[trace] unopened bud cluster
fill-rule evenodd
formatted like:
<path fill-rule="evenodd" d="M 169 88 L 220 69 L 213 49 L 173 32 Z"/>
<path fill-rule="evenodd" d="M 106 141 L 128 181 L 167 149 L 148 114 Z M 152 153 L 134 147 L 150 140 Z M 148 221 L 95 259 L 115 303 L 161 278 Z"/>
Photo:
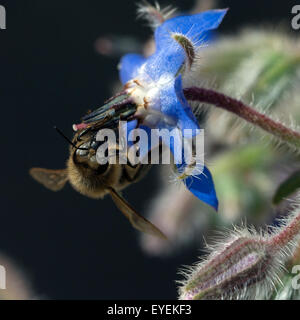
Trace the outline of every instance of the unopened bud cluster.
<path fill-rule="evenodd" d="M 179 291 L 181 300 L 220 299 L 262 299 L 270 297 L 274 288 L 280 283 L 280 276 L 284 269 L 284 265 L 294 252 L 300 237 L 300 209 L 298 208 L 291 216 L 288 220 L 282 222 L 282 226 L 272 234 L 259 235 L 254 231 L 251 232 L 247 230 L 240 231 L 236 231 L 225 241 L 211 248 L 211 252 L 207 259 L 185 273 L 186 279 L 183 283 Z"/>

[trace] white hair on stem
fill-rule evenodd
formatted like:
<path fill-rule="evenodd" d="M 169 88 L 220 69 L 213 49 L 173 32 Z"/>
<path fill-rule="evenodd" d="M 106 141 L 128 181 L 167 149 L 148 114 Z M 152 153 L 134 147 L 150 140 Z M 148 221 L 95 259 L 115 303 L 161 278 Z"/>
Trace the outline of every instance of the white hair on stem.
<path fill-rule="evenodd" d="M 208 252 L 207 256 L 200 262 L 191 267 L 186 267 L 180 272 L 186 279 L 178 282 L 180 285 L 179 291 L 180 299 L 263 299 L 269 299 L 278 286 L 283 286 L 281 279 L 282 274 L 286 271 L 285 264 L 291 259 L 299 245 L 300 235 L 300 207 L 298 198 L 297 202 L 298 204 L 286 218 L 281 218 L 279 226 L 275 227 L 269 227 L 264 230 L 256 231 L 254 227 L 234 227 L 233 230 L 223 232 L 222 237 L 218 237 L 212 245 L 206 247 Z"/>

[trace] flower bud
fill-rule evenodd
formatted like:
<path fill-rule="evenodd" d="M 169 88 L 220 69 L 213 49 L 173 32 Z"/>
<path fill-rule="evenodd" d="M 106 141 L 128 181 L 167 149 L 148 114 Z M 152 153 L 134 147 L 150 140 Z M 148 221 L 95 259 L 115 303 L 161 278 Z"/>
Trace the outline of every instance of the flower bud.
<path fill-rule="evenodd" d="M 263 283 L 265 279 L 269 278 L 272 274 L 272 270 L 274 266 L 273 258 L 269 251 L 266 243 L 260 236 L 254 236 L 250 234 L 246 235 L 241 234 L 240 236 L 237 236 L 210 255 L 207 261 L 198 265 L 188 278 L 184 285 L 180 290 L 180 299 L 185 300 L 216 299 L 220 299 L 237 298 L 243 295 L 250 294 L 251 288 Z"/>
<path fill-rule="evenodd" d="M 228 239 L 211 248 L 211 252 L 207 259 L 186 273 L 186 279 L 179 291 L 181 300 L 220 299 L 255 299 L 270 298 L 277 284 L 282 284 L 280 277 L 284 271 L 284 266 L 295 253 L 300 239 L 300 207 L 291 213 L 287 219 L 281 221 L 281 226 L 276 229 L 272 234 L 259 235 L 255 232 L 251 232 L 247 230 L 240 231 L 236 231 Z"/>

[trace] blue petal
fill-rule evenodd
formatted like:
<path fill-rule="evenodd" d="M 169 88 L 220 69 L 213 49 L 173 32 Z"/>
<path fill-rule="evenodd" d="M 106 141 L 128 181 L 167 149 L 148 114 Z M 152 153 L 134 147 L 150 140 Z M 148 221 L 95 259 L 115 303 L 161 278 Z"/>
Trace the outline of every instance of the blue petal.
<path fill-rule="evenodd" d="M 179 33 L 184 35 L 188 37 L 194 41 L 202 40 L 202 37 L 205 32 L 218 28 L 224 17 L 227 12 L 227 9 L 222 9 L 220 10 L 212 10 L 203 12 L 198 14 L 182 16 L 176 17 L 168 20 L 156 29 L 155 35 L 155 39 L 156 45 L 157 50 L 164 50 L 166 43 L 171 41 L 170 33 Z"/>
<path fill-rule="evenodd" d="M 183 151 L 183 141 L 181 131 L 177 129 L 171 131 L 169 136 L 163 136 L 162 139 L 164 146 L 168 147 L 171 151 L 174 157 L 174 163 L 179 166 L 182 166 L 184 156 Z M 172 134 L 172 139 L 171 137 Z"/>
<path fill-rule="evenodd" d="M 139 67 L 144 63 L 145 63 L 146 59 L 142 55 L 134 54 L 128 54 L 124 56 L 123 56 L 120 63 L 120 79 L 123 84 L 127 83 L 130 80 L 137 76 Z"/>
<path fill-rule="evenodd" d="M 211 173 L 206 166 L 202 167 L 201 165 L 202 172 L 195 176 L 191 176 L 185 179 L 184 182 L 187 188 L 198 198 L 205 203 L 211 206 L 216 210 L 218 210 L 218 201 Z M 175 162 L 179 172 L 183 172 L 182 171 L 186 165 L 185 163 L 179 164 L 184 158 L 183 150 L 178 150 L 179 146 L 177 145 L 179 140 L 175 141 L 171 140 L 172 141 L 164 141 L 165 144 L 170 147 L 171 152 L 173 153 Z M 175 139 L 180 139 L 180 137 L 175 135 Z"/>
<path fill-rule="evenodd" d="M 203 38 L 203 42 L 207 44 L 207 43 L 209 44 L 215 42 L 218 37 L 218 36 L 217 32 L 212 30 L 213 31 L 208 31 L 204 34 L 202 40 Z"/>
<path fill-rule="evenodd" d="M 129 121 L 125 124 L 127 132 L 127 144 L 128 148 L 137 143 L 134 142 L 130 140 L 132 139 L 129 140 L 129 136 L 132 130 L 137 129 L 141 129 L 145 131 L 147 135 L 148 139 L 148 143 L 146 144 L 138 142 L 137 145 L 139 146 L 140 152 L 140 157 L 141 159 L 145 157 L 151 149 L 155 148 L 159 145 L 158 144 L 156 145 L 152 144 L 151 140 L 151 129 L 148 127 L 144 125 L 142 125 L 138 126 L 138 121 L 136 120 L 131 120 L 133 121 Z M 154 133 L 154 132 L 152 133 L 153 135 Z"/>
<path fill-rule="evenodd" d="M 180 74 L 175 80 L 174 90 L 175 90 L 177 98 L 180 103 L 182 107 L 182 109 L 180 109 L 180 113 L 178 126 L 181 130 L 188 129 L 192 129 L 195 131 L 194 132 L 193 136 L 197 134 L 199 127 L 198 122 L 193 112 L 191 107 L 185 97 L 183 92 L 182 81 L 182 77 Z M 184 111 L 181 110 L 183 109 Z"/>
<path fill-rule="evenodd" d="M 216 210 L 218 210 L 218 201 L 213 181 L 212 176 L 209 170 L 205 167 L 204 168 L 203 173 L 196 177 L 190 177 L 185 180 L 185 184 L 188 189 L 198 198 L 207 204 L 211 206 Z"/>
<path fill-rule="evenodd" d="M 150 57 L 147 60 L 145 71 L 153 80 L 157 80 L 165 73 L 170 73 L 176 76 L 176 74 L 182 65 L 185 59 L 185 52 L 177 42 L 171 37 L 171 33 L 176 32 L 184 35 L 191 39 L 193 42 L 204 41 L 207 37 L 207 32 L 217 28 L 222 21 L 228 9 L 223 10 L 212 10 L 193 15 L 176 17 L 166 21 L 160 26 L 156 30 L 155 34 L 156 52 Z"/>
<path fill-rule="evenodd" d="M 167 74 L 172 74 L 174 77 L 182 65 L 185 59 L 185 53 L 182 47 L 179 45 L 170 37 L 173 43 L 169 44 L 166 41 L 163 50 L 158 50 L 151 56 L 147 60 L 145 67 L 145 72 L 153 81 L 157 81 L 162 75 Z"/>
<path fill-rule="evenodd" d="M 200 128 L 199 127 L 198 123 L 192 111 L 192 110 L 184 96 L 182 86 L 181 75 L 175 79 L 175 82 L 172 81 L 162 88 L 160 92 L 160 96 L 161 112 L 166 116 L 174 119 L 176 122 L 175 126 L 182 130 L 187 129 L 192 129 L 196 134 L 196 130 Z"/>

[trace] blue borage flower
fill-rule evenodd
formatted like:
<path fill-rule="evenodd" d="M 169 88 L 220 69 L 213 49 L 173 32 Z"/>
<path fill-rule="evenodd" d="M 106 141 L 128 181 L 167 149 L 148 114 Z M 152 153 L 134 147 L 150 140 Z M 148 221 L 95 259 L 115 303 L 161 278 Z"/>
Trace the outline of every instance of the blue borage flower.
<path fill-rule="evenodd" d="M 150 128 L 166 128 L 170 130 L 176 128 L 180 129 L 184 137 L 184 129 L 191 129 L 194 134 L 199 128 L 198 123 L 183 93 L 182 82 L 180 71 L 185 62 L 189 62 L 189 52 L 180 41 L 176 40 L 176 35 L 179 35 L 182 42 L 185 39 L 197 49 L 197 45 L 205 36 L 209 31 L 217 28 L 226 14 L 227 10 L 212 10 L 193 15 L 181 16 L 170 19 L 166 21 L 156 28 L 154 37 L 156 46 L 156 50 L 154 54 L 147 58 L 137 54 L 130 54 L 126 55 L 121 59 L 120 68 L 120 77 L 122 82 L 125 86 L 126 92 L 131 96 L 138 107 L 135 116 L 140 119 L 139 126 L 147 130 Z M 188 189 L 197 197 L 217 210 L 218 206 L 218 202 L 211 174 L 207 168 L 202 165 L 201 170 L 197 175 L 193 174 L 184 176 L 184 181 Z M 127 129 L 129 133 L 138 125 L 137 120 L 133 120 L 127 123 Z M 182 165 L 177 165 L 179 172 L 183 172 L 185 168 L 184 162 Z M 170 144 L 170 149 L 174 154 L 174 145 Z M 191 54 L 195 51 L 191 50 Z"/>

